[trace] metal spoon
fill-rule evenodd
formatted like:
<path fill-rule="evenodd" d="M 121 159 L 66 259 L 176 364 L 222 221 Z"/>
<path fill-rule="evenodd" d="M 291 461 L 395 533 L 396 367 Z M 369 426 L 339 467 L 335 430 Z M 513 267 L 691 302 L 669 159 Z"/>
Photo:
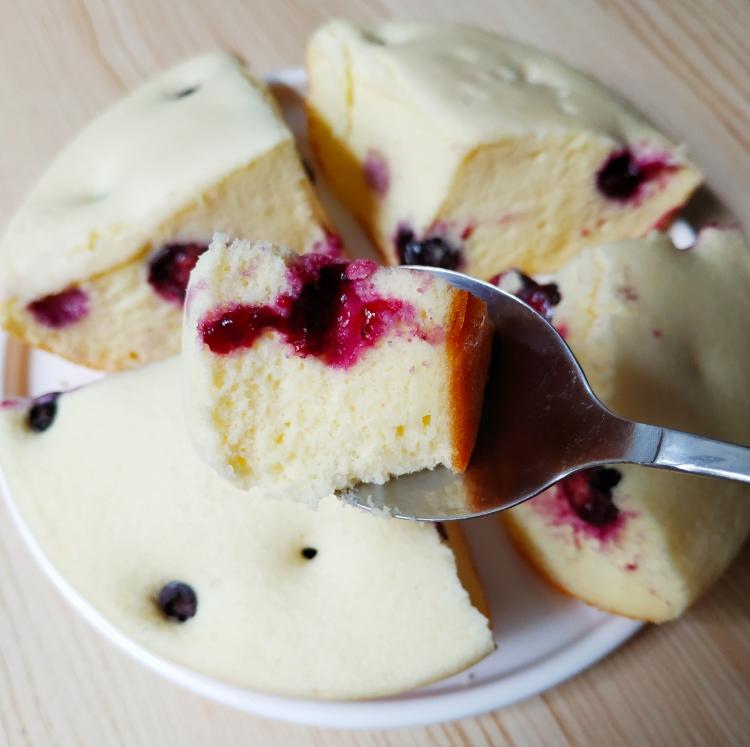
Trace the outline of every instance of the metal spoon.
<path fill-rule="evenodd" d="M 612 413 L 594 395 L 575 357 L 555 328 L 522 301 L 490 284 L 451 271 L 435 268 L 411 267 L 439 277 L 485 301 L 495 328 L 492 358 L 478 439 L 467 471 L 459 475 L 443 467 L 398 477 L 382 485 L 360 484 L 342 495 L 346 500 L 373 511 L 385 511 L 397 517 L 436 521 L 468 518 L 505 510 L 530 498 L 578 470 L 612 463 L 629 463 L 750 483 L 750 448 L 661 427 L 628 421 Z"/>

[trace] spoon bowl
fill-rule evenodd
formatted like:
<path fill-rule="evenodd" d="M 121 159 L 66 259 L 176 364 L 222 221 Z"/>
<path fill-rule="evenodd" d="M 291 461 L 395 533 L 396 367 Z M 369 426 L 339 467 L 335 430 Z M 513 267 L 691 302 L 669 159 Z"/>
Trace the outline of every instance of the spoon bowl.
<path fill-rule="evenodd" d="M 750 449 L 624 419 L 608 410 L 593 393 L 577 360 L 555 327 L 520 299 L 486 282 L 444 269 L 416 266 L 409 269 L 430 273 L 485 301 L 495 329 L 493 349 L 477 441 L 467 470 L 461 474 L 442 467 L 401 476 L 381 485 L 361 483 L 343 494 L 344 499 L 365 508 L 403 518 L 439 521 L 468 518 L 505 510 L 525 501 L 578 470 L 613 463 L 633 463 L 750 482 Z"/>

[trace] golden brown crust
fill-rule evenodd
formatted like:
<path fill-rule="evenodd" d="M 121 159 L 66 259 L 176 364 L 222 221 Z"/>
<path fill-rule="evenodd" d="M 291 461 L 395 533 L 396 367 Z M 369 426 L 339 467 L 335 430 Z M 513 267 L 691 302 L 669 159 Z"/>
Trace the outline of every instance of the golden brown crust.
<path fill-rule="evenodd" d="M 451 521 L 440 524 L 445 540 L 450 547 L 454 555 L 459 581 L 468 594 L 472 605 L 478 610 L 492 623 L 490 608 L 485 595 L 467 542 L 459 522 Z"/>
<path fill-rule="evenodd" d="M 449 311 L 446 342 L 450 377 L 450 398 L 449 405 L 453 427 L 453 470 L 463 471 L 467 468 L 476 439 L 480 422 L 486 382 L 492 346 L 493 328 L 488 316 L 485 302 L 464 291 L 457 291 Z"/>

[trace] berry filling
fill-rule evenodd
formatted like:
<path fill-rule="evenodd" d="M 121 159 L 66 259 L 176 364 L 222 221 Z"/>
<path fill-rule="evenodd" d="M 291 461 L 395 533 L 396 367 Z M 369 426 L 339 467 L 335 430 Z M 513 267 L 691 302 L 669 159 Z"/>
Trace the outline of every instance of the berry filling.
<path fill-rule="evenodd" d="M 81 320 L 89 313 L 89 297 L 81 288 L 73 287 L 59 293 L 47 295 L 28 304 L 27 308 L 34 317 L 37 322 L 45 326 L 56 329 L 63 329 Z"/>
<path fill-rule="evenodd" d="M 150 258 L 148 272 L 148 281 L 158 295 L 165 300 L 179 305 L 183 305 L 190 274 L 201 254 L 207 250 L 207 244 L 195 242 L 175 243 L 165 245 Z"/>
<path fill-rule="evenodd" d="M 584 522 L 598 528 L 610 526 L 618 520 L 620 513 L 613 501 L 612 490 L 621 480 L 621 474 L 617 469 L 598 467 L 579 472 L 561 481 L 558 485 L 558 489 L 574 513 Z"/>
<path fill-rule="evenodd" d="M 196 615 L 198 602 L 197 595 L 191 586 L 183 582 L 173 581 L 165 585 L 160 591 L 157 598 L 158 607 L 166 617 L 179 622 L 184 622 Z"/>
<path fill-rule="evenodd" d="M 51 392 L 34 399 L 28 413 L 27 422 L 29 428 L 33 431 L 39 433 L 46 431 L 52 424 L 56 417 L 58 408 L 57 404 L 60 394 L 59 392 Z"/>
<path fill-rule="evenodd" d="M 435 267 L 453 270 L 457 269 L 461 263 L 461 249 L 452 244 L 445 238 L 438 236 L 428 237 L 418 240 L 412 229 L 402 226 L 398 229 L 395 239 L 395 243 L 400 263 L 406 265 L 418 265 Z"/>
<path fill-rule="evenodd" d="M 556 283 L 539 284 L 531 277 L 516 270 L 509 270 L 492 278 L 489 282 L 516 296 L 542 316 L 548 321 L 551 321 L 553 314 L 553 307 L 560 303 L 561 295 Z"/>
<path fill-rule="evenodd" d="M 200 320 L 198 327 L 202 339 L 212 352 L 223 355 L 244 348 L 250 348 L 261 334 L 270 329 L 278 332 L 300 357 L 315 356 L 333 367 L 350 368 L 365 350 L 373 346 L 390 330 L 401 325 L 410 325 L 413 334 L 425 340 L 427 336 L 415 325 L 416 311 L 412 305 L 398 299 L 379 297 L 369 279 L 377 269 L 375 263 L 368 260 L 356 260 L 350 263 L 337 262 L 327 255 L 309 254 L 300 257 L 288 267 L 291 291 L 279 296 L 274 305 L 256 305 L 238 304 L 213 311 Z"/>
<path fill-rule="evenodd" d="M 367 152 L 363 166 L 363 173 L 365 181 L 369 188 L 381 197 L 386 194 L 389 188 L 390 182 L 390 174 L 388 164 L 383 155 L 377 150 L 371 149 Z"/>
<path fill-rule="evenodd" d="M 663 154 L 646 155 L 638 157 L 628 148 L 623 148 L 612 152 L 596 175 L 596 183 L 600 192 L 607 198 L 624 201 L 637 197 L 643 185 L 661 177 L 674 170 L 678 167 L 669 161 L 669 157 Z"/>

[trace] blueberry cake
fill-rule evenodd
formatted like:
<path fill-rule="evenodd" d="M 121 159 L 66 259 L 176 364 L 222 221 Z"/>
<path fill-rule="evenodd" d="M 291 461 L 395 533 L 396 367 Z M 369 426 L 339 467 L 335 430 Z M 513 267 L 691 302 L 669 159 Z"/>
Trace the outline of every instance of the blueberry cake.
<path fill-rule="evenodd" d="M 183 62 L 132 92 L 95 120 L 57 157 L 13 217 L 0 244 L 0 316 L 4 327 L 18 338 L 90 367 L 111 370 L 129 368 L 179 351 L 182 303 L 189 273 L 216 230 L 283 242 L 296 251 L 339 252 L 338 242 L 326 222 L 297 155 L 292 137 L 266 87 L 251 76 L 240 61 L 229 53 L 212 53 Z"/>
<path fill-rule="evenodd" d="M 513 266 L 527 273 L 555 271 L 585 245 L 644 236 L 654 225 L 666 225 L 702 180 L 698 170 L 686 157 L 683 149 L 662 134 L 628 103 L 601 84 L 537 50 L 483 30 L 449 24 L 392 22 L 354 23 L 333 20 L 314 32 L 307 49 L 309 130 L 311 143 L 328 181 L 344 204 L 355 214 L 389 263 L 437 265 L 487 279 Z"/>
<path fill-rule="evenodd" d="M 183 351 L 188 381 L 187 405 L 196 451 L 242 489 L 260 490 L 263 495 L 313 500 L 360 482 L 382 483 L 394 475 L 445 465 L 458 472 L 465 470 L 477 434 L 493 332 L 484 302 L 436 277 L 418 271 L 379 267 L 370 260 L 343 261 L 319 254 L 300 255 L 269 244 L 235 241 L 229 245 L 219 236 L 200 259 L 188 284 Z"/>
<path fill-rule="evenodd" d="M 29 401 L 6 401 L 0 409 L 0 450 L 5 476 L 19 511 L 42 550 L 68 585 L 112 626 L 151 652 L 197 671 L 237 685 L 294 696 L 324 698 L 363 698 L 399 692 L 456 673 L 487 655 L 494 647 L 478 582 L 455 526 L 445 541 L 435 526 L 372 516 L 327 496 L 315 511 L 292 501 L 269 501 L 238 491 L 202 462 L 193 451 L 184 425 L 179 357 L 108 377 L 72 392 Z"/>
<path fill-rule="evenodd" d="M 692 249 L 677 251 L 666 236 L 657 234 L 645 240 L 630 240 L 584 250 L 556 276 L 556 289 L 547 284 L 536 288 L 546 288 L 550 315 L 580 361 L 596 393 L 614 412 L 632 418 L 750 445 L 750 394 L 748 388 L 750 309 L 750 251 L 737 231 L 706 229 Z M 615 466 L 588 470 L 571 477 L 503 516 L 520 549 L 557 587 L 597 607 L 630 617 L 659 622 L 678 616 L 723 572 L 741 547 L 750 529 L 750 494 L 748 486 L 633 466 Z"/>

